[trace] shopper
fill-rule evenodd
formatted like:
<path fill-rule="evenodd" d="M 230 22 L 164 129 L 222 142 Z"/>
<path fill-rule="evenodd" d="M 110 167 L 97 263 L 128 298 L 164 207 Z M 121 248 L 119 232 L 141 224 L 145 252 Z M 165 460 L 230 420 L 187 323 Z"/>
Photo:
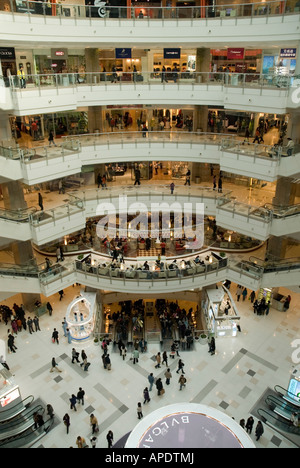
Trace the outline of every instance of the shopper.
<path fill-rule="evenodd" d="M 80 436 L 78 436 L 76 442 L 77 447 L 81 449 L 86 447 L 86 442 L 84 438 Z"/>
<path fill-rule="evenodd" d="M 149 392 L 153 390 L 152 389 L 155 379 L 153 375 L 153 373 L 150 373 L 148 376 L 148 381 L 150 385 L 149 388 Z"/>
<path fill-rule="evenodd" d="M 76 407 L 77 399 L 75 395 L 73 393 L 70 399 L 69 398 L 70 403 L 70 407 L 71 411 L 73 408 L 75 412 L 77 411 Z"/>
<path fill-rule="evenodd" d="M 159 396 L 165 393 L 165 389 L 164 391 L 163 386 L 161 379 L 162 378 L 158 378 L 156 381 L 157 394 Z"/>
<path fill-rule="evenodd" d="M 125 345 L 123 345 L 121 351 L 122 356 L 123 360 L 124 361 L 126 357 L 127 353 L 127 347 L 126 349 Z"/>
<path fill-rule="evenodd" d="M 137 405 L 137 415 L 138 419 L 139 419 L 143 418 L 142 407 L 140 401 Z"/>
<path fill-rule="evenodd" d="M 143 392 L 144 400 L 144 404 L 147 403 L 149 403 L 151 400 L 149 394 L 148 388 L 146 387 Z"/>
<path fill-rule="evenodd" d="M 212 355 L 216 354 L 215 353 L 216 348 L 215 343 L 215 339 L 216 338 L 212 337 L 209 343 L 209 353 Z"/>
<path fill-rule="evenodd" d="M 55 327 L 52 334 L 52 341 L 53 343 L 57 342 L 58 345 L 59 343 L 59 334 L 57 330 L 56 329 Z"/>
<path fill-rule="evenodd" d="M 99 432 L 99 428 L 98 421 L 94 414 L 91 414 L 90 417 L 90 424 L 92 428 L 92 434 L 94 434 L 98 432 Z"/>
<path fill-rule="evenodd" d="M 35 326 L 35 331 L 38 332 L 36 331 L 41 331 L 39 323 L 39 319 L 36 315 L 33 319 L 33 322 Z"/>
<path fill-rule="evenodd" d="M 108 353 L 105 357 L 105 361 L 106 367 L 107 370 L 111 370 L 111 362 L 109 354 Z"/>
<path fill-rule="evenodd" d="M 254 420 L 252 416 L 250 416 L 247 420 L 245 427 L 247 432 L 247 433 L 251 434 L 252 432 L 253 427 L 254 423 Z"/>
<path fill-rule="evenodd" d="M 90 440 L 92 448 L 95 449 L 97 444 L 98 440 L 96 436 L 93 436 Z"/>
<path fill-rule="evenodd" d="M 66 413 L 63 418 L 63 422 L 66 427 L 67 431 L 67 434 L 69 434 L 70 420 L 70 416 Z"/>
<path fill-rule="evenodd" d="M 43 210 L 44 212 L 43 202 L 43 198 L 40 192 L 38 194 L 38 204 L 42 212 Z"/>
<path fill-rule="evenodd" d="M 73 364 L 75 359 L 77 363 L 81 362 L 79 360 L 79 353 L 74 349 L 76 348 L 72 348 L 72 364 Z"/>
<path fill-rule="evenodd" d="M 247 297 L 247 295 L 248 293 L 246 288 L 244 288 L 242 292 L 243 301 L 245 301 Z"/>
<path fill-rule="evenodd" d="M 133 360 L 133 364 L 138 363 L 139 356 L 139 352 L 138 349 L 134 349 L 132 354 Z"/>
<path fill-rule="evenodd" d="M 173 181 L 170 185 L 171 194 L 173 195 L 175 187 L 175 185 Z"/>
<path fill-rule="evenodd" d="M 80 386 L 77 394 L 77 398 L 76 396 L 78 403 L 82 403 L 80 404 L 84 405 L 84 400 L 85 392 Z"/>
<path fill-rule="evenodd" d="M 51 145 L 52 143 L 55 147 L 57 146 L 54 140 L 54 135 L 52 130 L 51 129 L 49 135 L 48 139 L 49 143 L 49 148 Z"/>
<path fill-rule="evenodd" d="M 59 368 L 57 363 L 56 362 L 55 358 L 53 356 L 51 363 L 51 369 L 50 371 L 51 373 L 55 371 L 53 370 L 55 370 L 60 373 L 62 372 Z"/>
<path fill-rule="evenodd" d="M 168 368 L 165 373 L 164 375 L 166 379 L 166 385 L 169 385 L 170 384 L 170 380 L 172 377 L 172 375 L 170 371 L 170 368 Z"/>
<path fill-rule="evenodd" d="M 163 353 L 163 357 L 162 364 L 165 363 L 166 363 L 167 368 L 168 366 L 168 358 L 167 353 L 165 350 Z"/>
<path fill-rule="evenodd" d="M 183 374 L 182 374 L 179 379 L 178 384 L 179 382 L 180 386 L 179 390 L 183 390 L 181 389 L 186 386 L 186 379 Z"/>
<path fill-rule="evenodd" d="M 252 291 L 250 295 L 250 300 L 253 305 L 253 303 L 254 301 L 256 296 L 255 293 L 255 291 Z"/>
<path fill-rule="evenodd" d="M 237 298 L 237 302 L 239 302 L 240 298 L 241 295 L 243 290 L 241 286 L 239 285 L 238 284 L 236 294 Z"/>
<path fill-rule="evenodd" d="M 262 424 L 261 421 L 258 421 L 255 432 L 256 437 L 256 441 L 258 441 L 263 434 L 264 433 L 264 429 Z"/>
<path fill-rule="evenodd" d="M 182 374 L 185 374 L 184 369 L 183 371 L 184 364 L 182 360 L 180 359 L 179 358 L 178 364 L 178 368 L 176 372 L 177 373 L 179 373 L 181 370 Z"/>
<path fill-rule="evenodd" d="M 49 313 L 49 316 L 52 316 L 53 309 L 52 306 L 49 301 L 48 301 L 46 305 L 47 309 Z"/>
<path fill-rule="evenodd" d="M 64 291 L 62 290 L 61 290 L 57 293 L 59 293 L 60 299 L 59 298 L 60 302 L 62 300 L 64 295 Z"/>
<path fill-rule="evenodd" d="M 9 334 L 8 337 L 8 347 L 11 352 L 15 353 L 17 348 L 14 343 L 15 338 L 14 337 L 12 334 Z"/>
<path fill-rule="evenodd" d="M 47 414 L 50 418 L 51 419 L 55 418 L 54 417 L 54 412 L 53 408 L 51 404 L 47 404 L 46 410 L 47 408 Z"/>
<path fill-rule="evenodd" d="M 156 356 L 156 363 L 155 367 L 156 369 L 162 367 L 160 366 L 161 362 L 161 355 L 159 351 Z"/>
<path fill-rule="evenodd" d="M 114 435 L 113 437 L 113 432 L 110 430 L 109 430 L 106 437 L 108 444 L 108 448 L 111 448 L 112 446 Z"/>

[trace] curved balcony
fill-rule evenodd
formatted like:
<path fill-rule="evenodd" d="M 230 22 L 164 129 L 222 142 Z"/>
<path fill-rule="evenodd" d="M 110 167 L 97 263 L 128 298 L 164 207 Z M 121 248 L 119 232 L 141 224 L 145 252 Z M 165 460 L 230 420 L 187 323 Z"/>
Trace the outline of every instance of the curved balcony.
<path fill-rule="evenodd" d="M 257 144 L 243 144 L 243 139 L 227 134 L 221 134 L 194 132 L 176 132 L 164 130 L 159 132 L 149 132 L 143 137 L 142 132 L 112 132 L 99 134 L 81 135 L 63 138 L 61 145 L 56 148 L 40 146 L 33 148 L 6 148 L 0 147 L 0 160 L 1 176 L 9 180 L 21 180 L 28 185 L 56 179 L 81 172 L 81 167 L 86 165 L 127 162 L 154 161 L 186 161 L 190 162 L 219 164 L 222 171 L 231 173 L 240 174 L 266 181 L 273 182 L 279 177 L 290 177 L 299 173 L 300 161 L 300 152 L 297 144 L 288 156 L 286 147 L 280 147 L 275 150 L 272 146 Z"/>
<path fill-rule="evenodd" d="M 160 212 L 189 213 L 214 216 L 218 226 L 263 241 L 267 240 L 270 235 L 279 236 L 288 235 L 300 232 L 300 205 L 279 208 L 266 206 L 253 206 L 233 200 L 229 191 L 219 194 L 211 188 L 196 185 L 192 187 L 180 186 L 176 187 L 174 194 L 170 195 L 170 189 L 168 185 L 144 186 L 111 187 L 106 190 L 88 189 L 83 191 L 69 192 L 70 203 L 43 211 L 21 211 L 22 219 L 20 219 L 20 212 L 0 211 L 0 226 L 2 235 L 12 239 L 27 240 L 32 239 L 35 244 L 41 245 L 85 228 L 86 219 L 104 216 L 107 209 L 114 213 L 129 213 L 129 208 L 134 207 L 136 213 L 138 206 L 148 212 L 156 211 Z M 15 229 L 17 224 L 19 230 Z"/>
<path fill-rule="evenodd" d="M 274 39 L 283 42 L 290 40 L 298 40 L 297 26 L 299 9 L 295 0 L 272 1 L 252 4 L 230 4 L 215 6 L 202 6 L 165 8 L 157 7 L 142 8 L 134 6 L 128 7 L 114 7 L 105 5 L 100 7 L 81 6 L 69 4 L 56 4 L 37 2 L 9 0 L 6 4 L 6 11 L 0 12 L 0 17 L 2 25 L 0 37 L 8 46 L 10 42 L 26 47 L 26 43 L 31 44 L 33 40 L 42 44 L 52 43 L 67 46 L 90 46 L 95 43 L 115 44 L 125 47 L 130 36 L 130 43 L 146 46 L 160 43 L 173 44 L 180 36 L 180 46 L 199 43 L 203 46 L 215 43 L 222 44 L 232 43 L 240 45 L 246 41 L 252 41 L 260 47 L 262 41 L 274 43 Z"/>
<path fill-rule="evenodd" d="M 12 94 L 12 110 L 14 114 L 22 116 L 34 114 L 74 110 L 80 107 L 119 104 L 142 104 L 147 105 L 156 104 L 177 104 L 223 106 L 228 109 L 258 112 L 265 112 L 283 114 L 287 112 L 290 94 L 297 88 L 298 79 L 293 76 L 281 76 L 269 74 L 250 73 L 170 72 L 165 75 L 151 71 L 143 71 L 139 73 L 86 73 L 80 74 L 76 73 L 37 75 L 26 75 L 26 88 L 21 88 L 19 77 L 11 76 L 8 81 Z M 299 107 L 299 101 L 295 102 L 295 107 Z"/>
<path fill-rule="evenodd" d="M 0 264 L 1 289 L 5 292 L 40 292 L 47 296 L 51 295 L 77 282 L 93 288 L 118 292 L 135 293 L 138 287 L 139 292 L 143 294 L 156 294 L 160 292 L 175 292 L 201 288 L 228 279 L 255 291 L 260 287 L 271 287 L 289 286 L 300 283 L 300 259 L 287 259 L 274 263 L 262 262 L 258 264 L 256 260 L 238 261 L 233 258 L 222 258 L 212 252 L 206 252 L 202 264 L 195 264 L 195 256 L 185 257 L 185 261 L 190 260 L 188 265 L 179 260 L 179 267 L 174 270 L 170 268 L 172 260 L 165 262 L 163 270 L 157 271 L 141 271 L 142 265 L 141 259 L 126 261 L 122 267 L 112 268 L 108 257 L 95 254 L 92 263 L 88 264 L 78 260 L 62 265 L 58 264 L 52 266 L 47 271 L 45 266 L 29 267 L 23 267 L 14 265 Z"/>

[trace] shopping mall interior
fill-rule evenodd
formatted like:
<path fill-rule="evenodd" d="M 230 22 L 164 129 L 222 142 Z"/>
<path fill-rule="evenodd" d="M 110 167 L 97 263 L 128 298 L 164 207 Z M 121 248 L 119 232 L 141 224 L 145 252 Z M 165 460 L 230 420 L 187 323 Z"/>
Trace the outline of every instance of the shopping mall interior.
<path fill-rule="evenodd" d="M 151 441 L 152 447 L 179 448 L 221 447 L 226 439 L 208 425 L 206 433 L 194 440 L 187 428 L 180 426 L 179 433 L 159 443 L 154 431 L 145 439 L 146 430 L 178 407 L 190 415 L 207 411 L 206 418 L 227 427 L 239 447 L 274 448 L 300 447 L 299 398 L 300 240 L 300 116 L 299 0 L 272 1 L 206 0 L 183 1 L 165 0 L 55 1 L 0 0 L 0 280 L 0 448 L 60 448 L 92 446 L 94 434 L 96 448 L 135 448 Z M 85 401 L 78 399 L 74 410 L 69 400 L 83 388 Z M 96 418 L 99 430 L 93 434 L 92 418 Z M 248 427 L 249 417 L 254 418 L 252 432 Z M 65 427 L 66 414 L 70 419 L 70 428 Z M 154 375 L 153 389 L 147 377 Z M 136 408 L 140 401 L 143 415 Z M 108 432 L 114 433 L 109 444 Z"/>

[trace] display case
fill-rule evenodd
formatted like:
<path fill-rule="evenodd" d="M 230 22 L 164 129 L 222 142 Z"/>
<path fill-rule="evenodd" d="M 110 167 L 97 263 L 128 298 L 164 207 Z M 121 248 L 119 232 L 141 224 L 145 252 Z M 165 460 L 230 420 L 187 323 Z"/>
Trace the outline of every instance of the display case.
<path fill-rule="evenodd" d="M 228 336 L 236 336 L 238 329 L 238 322 L 240 319 L 238 311 L 230 293 L 225 286 L 222 286 L 217 289 L 203 289 L 202 309 L 207 327 L 215 337 Z"/>
<path fill-rule="evenodd" d="M 80 292 L 82 293 L 78 296 L 69 304 L 66 315 L 66 319 L 67 325 L 71 335 L 72 341 L 77 342 L 82 342 L 88 340 L 92 337 L 94 329 L 97 307 L 96 297 L 96 293 L 92 293 Z"/>

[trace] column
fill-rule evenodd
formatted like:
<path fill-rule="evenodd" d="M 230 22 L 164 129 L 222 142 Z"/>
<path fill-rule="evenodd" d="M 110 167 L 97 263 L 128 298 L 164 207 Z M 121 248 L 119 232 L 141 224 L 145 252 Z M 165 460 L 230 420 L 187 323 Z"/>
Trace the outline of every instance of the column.
<path fill-rule="evenodd" d="M 99 54 L 98 49 L 85 49 L 86 72 L 87 74 L 88 72 L 87 79 L 87 83 L 90 84 L 96 83 L 100 81 L 100 73 L 99 58 Z M 94 75 L 89 75 L 89 73 L 94 73 Z"/>
<path fill-rule="evenodd" d="M 196 81 L 199 82 L 206 82 L 209 80 L 210 64 L 211 57 L 210 54 L 210 49 L 208 48 L 197 48 L 196 57 L 196 70 L 197 76 Z"/>
<path fill-rule="evenodd" d="M 103 119 L 103 114 L 102 110 L 103 110 L 102 106 L 89 106 L 88 109 L 88 129 L 89 133 L 95 133 L 96 130 L 99 130 L 100 133 L 104 132 Z"/>

